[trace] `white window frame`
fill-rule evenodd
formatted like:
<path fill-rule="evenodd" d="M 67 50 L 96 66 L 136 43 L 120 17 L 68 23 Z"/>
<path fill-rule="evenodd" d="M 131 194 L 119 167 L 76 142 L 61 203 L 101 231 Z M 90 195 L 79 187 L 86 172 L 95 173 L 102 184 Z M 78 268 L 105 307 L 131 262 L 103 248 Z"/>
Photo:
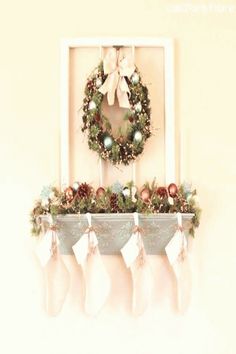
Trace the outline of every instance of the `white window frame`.
<path fill-rule="evenodd" d="M 60 179 L 62 187 L 69 185 L 70 176 L 69 175 L 70 170 L 69 147 L 70 142 L 69 139 L 69 57 L 71 48 L 88 47 L 110 47 L 115 45 L 119 46 L 150 47 L 161 47 L 164 51 L 164 72 L 165 116 L 165 181 L 167 185 L 176 180 L 175 169 L 176 162 L 175 159 L 175 121 L 174 98 L 174 43 L 173 39 L 167 38 L 122 38 L 113 37 L 109 38 L 86 38 L 64 39 L 61 42 L 61 92 L 60 96 L 61 108 L 60 139 Z"/>

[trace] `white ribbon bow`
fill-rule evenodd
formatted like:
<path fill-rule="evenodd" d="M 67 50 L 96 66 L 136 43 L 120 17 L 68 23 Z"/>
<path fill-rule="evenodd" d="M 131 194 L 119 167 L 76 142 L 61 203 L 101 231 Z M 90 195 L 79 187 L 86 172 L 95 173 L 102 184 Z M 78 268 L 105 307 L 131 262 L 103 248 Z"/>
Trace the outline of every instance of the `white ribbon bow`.
<path fill-rule="evenodd" d="M 107 92 L 108 105 L 113 105 L 115 100 L 115 93 L 117 93 L 118 102 L 120 107 L 125 108 L 130 108 L 128 96 L 130 93 L 128 85 L 125 78 L 126 77 L 130 78 L 134 71 L 135 67 L 132 56 L 124 56 L 122 50 L 117 51 L 115 48 L 110 48 L 107 53 L 103 61 L 104 74 L 108 75 L 104 83 L 99 89 L 99 90 L 104 96 Z"/>

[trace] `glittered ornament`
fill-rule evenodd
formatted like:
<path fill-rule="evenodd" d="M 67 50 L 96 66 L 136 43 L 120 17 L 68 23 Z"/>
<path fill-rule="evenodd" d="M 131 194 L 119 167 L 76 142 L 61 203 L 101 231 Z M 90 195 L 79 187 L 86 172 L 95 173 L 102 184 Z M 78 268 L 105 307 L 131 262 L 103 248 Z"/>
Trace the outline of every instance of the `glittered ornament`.
<path fill-rule="evenodd" d="M 104 147 L 108 150 L 110 150 L 112 148 L 113 142 L 112 138 L 110 136 L 106 136 L 104 139 L 103 144 L 104 142 Z"/>
<path fill-rule="evenodd" d="M 156 191 L 156 194 L 162 199 L 166 197 L 167 197 L 168 194 L 166 188 L 164 187 L 158 187 Z"/>
<path fill-rule="evenodd" d="M 150 198 L 150 190 L 148 188 L 144 188 L 141 192 L 140 194 L 141 198 L 144 202 L 147 202 Z"/>
<path fill-rule="evenodd" d="M 103 187 L 99 187 L 96 192 L 96 196 L 99 198 L 105 195 L 105 189 Z"/>
<path fill-rule="evenodd" d="M 136 112 L 140 113 L 142 111 L 142 107 L 141 102 L 138 102 L 134 107 Z"/>
<path fill-rule="evenodd" d="M 44 186 L 40 194 L 41 199 L 47 200 L 46 199 L 50 198 L 50 194 L 52 193 L 52 186 L 48 185 L 50 186 Z"/>
<path fill-rule="evenodd" d="M 96 109 L 96 103 L 94 101 L 90 101 L 88 107 L 89 110 L 93 110 Z"/>
<path fill-rule="evenodd" d="M 118 181 L 117 181 L 111 186 L 112 192 L 117 194 L 121 193 L 123 189 L 123 185 Z"/>
<path fill-rule="evenodd" d="M 131 80 L 131 82 L 136 85 L 139 81 L 139 76 L 136 72 L 132 75 Z"/>
<path fill-rule="evenodd" d="M 65 195 L 67 203 L 69 203 L 73 200 L 74 196 L 74 192 L 72 188 L 71 187 L 67 187 L 65 191 Z"/>
<path fill-rule="evenodd" d="M 142 133 L 140 131 L 136 131 L 134 135 L 134 141 L 138 143 L 142 141 Z"/>
<path fill-rule="evenodd" d="M 178 192 L 178 188 L 177 188 L 176 184 L 172 183 L 168 186 L 168 192 L 170 197 L 175 198 Z"/>
<path fill-rule="evenodd" d="M 113 212 L 117 212 L 119 211 L 118 200 L 118 195 L 116 193 L 112 193 L 110 197 L 110 201 L 111 211 Z"/>

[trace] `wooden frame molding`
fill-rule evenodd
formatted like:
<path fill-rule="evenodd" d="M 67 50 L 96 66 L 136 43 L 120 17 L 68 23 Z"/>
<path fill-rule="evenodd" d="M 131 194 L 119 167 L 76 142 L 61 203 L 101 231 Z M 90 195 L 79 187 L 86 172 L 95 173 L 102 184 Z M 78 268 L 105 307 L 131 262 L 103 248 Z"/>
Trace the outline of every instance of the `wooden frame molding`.
<path fill-rule="evenodd" d="M 69 56 L 70 48 L 87 47 L 108 47 L 113 46 L 148 47 L 162 47 L 164 50 L 164 63 L 165 93 L 165 182 L 168 184 L 176 180 L 175 171 L 175 121 L 174 98 L 174 43 L 172 39 L 166 38 L 122 38 L 112 37 L 110 38 L 85 38 L 63 39 L 61 43 L 61 89 L 60 95 L 61 105 L 60 142 L 60 176 L 61 186 L 67 186 L 69 183 L 70 160 L 69 159 L 69 80 Z"/>

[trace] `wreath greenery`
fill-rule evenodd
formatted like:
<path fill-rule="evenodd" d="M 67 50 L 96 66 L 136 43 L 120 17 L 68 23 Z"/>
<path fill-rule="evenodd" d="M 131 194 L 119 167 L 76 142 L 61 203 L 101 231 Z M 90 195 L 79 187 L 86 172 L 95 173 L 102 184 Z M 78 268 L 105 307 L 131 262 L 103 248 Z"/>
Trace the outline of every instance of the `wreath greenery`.
<path fill-rule="evenodd" d="M 96 151 L 103 160 L 108 160 L 113 164 L 122 164 L 127 165 L 143 152 L 145 141 L 151 136 L 150 117 L 150 101 L 148 95 L 148 89 L 142 82 L 139 72 L 136 67 L 130 79 L 125 77 L 127 83 L 130 91 L 129 98 L 130 108 L 124 117 L 124 121 L 129 121 L 125 134 L 120 128 L 117 138 L 112 133 L 112 126 L 108 119 L 102 112 L 102 103 L 104 95 L 99 90 L 108 76 L 104 74 L 103 63 L 98 66 L 87 80 L 85 91 L 85 97 L 83 101 L 83 122 L 82 131 L 88 130 L 88 144 L 90 149 Z"/>

